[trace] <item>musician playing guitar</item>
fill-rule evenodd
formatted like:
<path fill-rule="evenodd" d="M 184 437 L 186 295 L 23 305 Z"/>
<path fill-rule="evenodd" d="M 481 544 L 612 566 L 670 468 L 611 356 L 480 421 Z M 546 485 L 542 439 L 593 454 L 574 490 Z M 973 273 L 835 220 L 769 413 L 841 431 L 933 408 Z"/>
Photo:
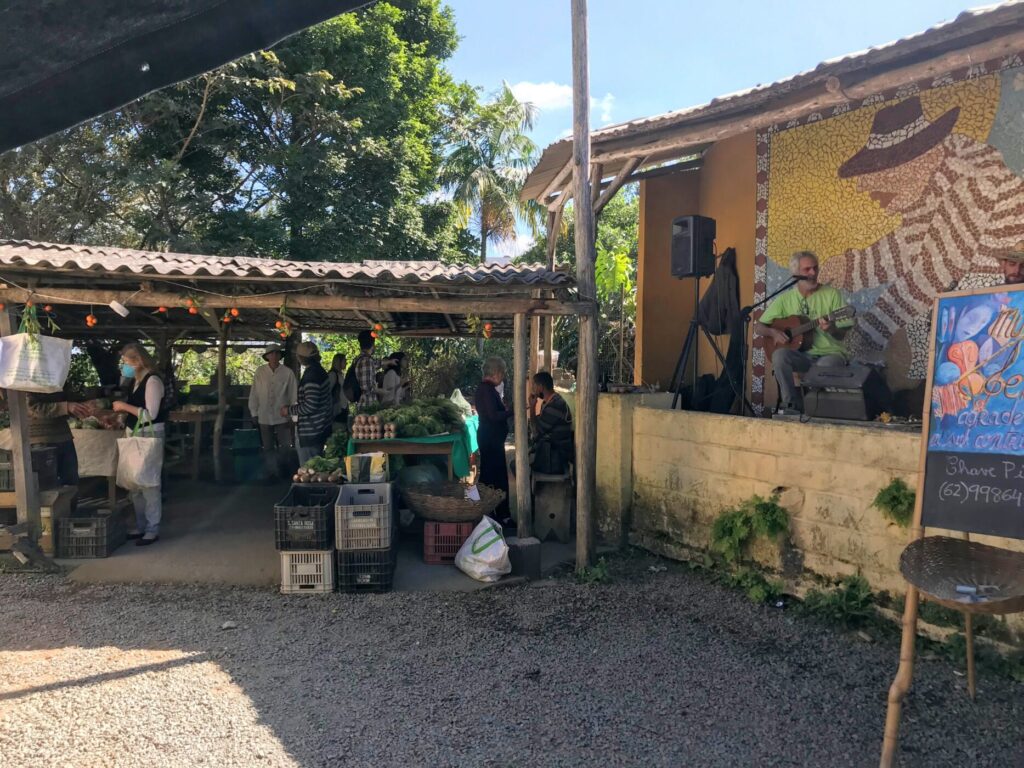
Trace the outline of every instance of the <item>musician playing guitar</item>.
<path fill-rule="evenodd" d="M 792 408 L 803 412 L 802 394 L 793 379 L 794 372 L 807 372 L 812 365 L 841 366 L 846 364 L 847 356 L 842 340 L 854 323 L 850 318 L 833 322 L 828 316 L 833 313 L 852 314 L 852 310 L 845 308 L 842 294 L 834 286 L 818 284 L 819 263 L 816 255 L 808 250 L 794 253 L 790 261 L 791 274 L 801 279 L 794 287 L 779 295 L 769 306 L 755 325 L 755 334 L 766 337 L 770 346 L 777 346 L 771 354 L 774 375 L 778 383 L 783 408 Z M 802 316 L 816 322 L 809 345 L 805 344 L 803 350 L 787 332 L 778 327 L 794 316 Z"/>

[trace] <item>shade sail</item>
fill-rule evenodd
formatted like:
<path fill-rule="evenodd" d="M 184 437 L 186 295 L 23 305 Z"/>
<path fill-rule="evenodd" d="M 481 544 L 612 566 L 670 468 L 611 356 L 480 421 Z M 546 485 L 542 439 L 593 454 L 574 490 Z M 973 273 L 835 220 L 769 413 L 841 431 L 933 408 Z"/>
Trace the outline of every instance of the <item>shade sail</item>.
<path fill-rule="evenodd" d="M 145 94 L 212 69 L 252 51 L 266 48 L 294 33 L 336 15 L 370 4 L 365 0 L 87 0 L 10 0 L 0 5 L 0 152 L 24 145 L 121 106 Z"/>

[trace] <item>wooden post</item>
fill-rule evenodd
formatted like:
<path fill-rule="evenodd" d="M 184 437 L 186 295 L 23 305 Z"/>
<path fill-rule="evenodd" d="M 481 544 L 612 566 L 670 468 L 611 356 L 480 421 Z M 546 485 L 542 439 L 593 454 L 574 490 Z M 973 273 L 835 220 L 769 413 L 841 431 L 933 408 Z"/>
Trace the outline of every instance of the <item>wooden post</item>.
<path fill-rule="evenodd" d="M 222 446 L 227 404 L 227 383 L 226 362 L 228 331 L 228 326 L 223 322 L 218 330 L 218 362 L 217 366 L 218 384 L 218 402 L 217 413 L 213 433 L 213 452 L 215 481 L 221 484 L 223 477 Z"/>
<path fill-rule="evenodd" d="M 17 523 L 27 524 L 30 540 L 34 542 L 38 541 L 41 531 L 39 495 L 33 473 L 29 435 L 29 419 L 27 394 L 21 391 L 5 390 L 10 415 L 12 442 L 12 466 L 15 492 Z M 0 336 L 10 336 L 15 332 L 13 319 L 9 311 L 0 311 Z"/>
<path fill-rule="evenodd" d="M 975 663 L 974 640 L 972 614 L 964 612 L 965 628 L 966 651 L 967 671 L 967 681 L 968 693 L 972 701 L 976 699 L 976 674 Z"/>
<path fill-rule="evenodd" d="M 578 294 L 583 301 L 596 302 L 594 219 L 589 179 L 590 158 L 589 111 L 590 106 L 586 0 L 572 0 L 573 133 L 573 163 L 575 226 L 575 247 Z M 591 565 L 594 548 L 593 509 L 596 487 L 596 430 L 598 373 L 597 368 L 597 312 L 579 315 L 576 428 L 577 527 L 576 567 L 579 572 Z"/>
<path fill-rule="evenodd" d="M 532 502 L 529 457 L 529 421 L 527 407 L 527 368 L 528 362 L 527 345 L 529 341 L 527 333 L 527 320 L 525 315 L 517 313 L 514 317 L 514 333 L 513 394 L 514 401 L 516 489 L 517 498 L 516 509 L 517 535 L 520 539 L 532 536 Z"/>

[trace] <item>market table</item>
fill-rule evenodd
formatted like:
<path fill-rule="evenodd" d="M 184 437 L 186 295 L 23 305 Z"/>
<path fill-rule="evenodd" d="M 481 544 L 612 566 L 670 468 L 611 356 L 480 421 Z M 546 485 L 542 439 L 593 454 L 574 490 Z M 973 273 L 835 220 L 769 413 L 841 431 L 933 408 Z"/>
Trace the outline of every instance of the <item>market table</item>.
<path fill-rule="evenodd" d="M 198 480 L 200 472 L 203 431 L 205 422 L 215 422 L 217 415 L 216 407 L 211 410 L 196 410 L 192 409 L 186 410 L 176 410 L 169 413 L 167 417 L 167 422 L 193 425 L 192 436 L 192 458 L 191 479 L 194 481 Z"/>
<path fill-rule="evenodd" d="M 382 452 L 389 455 L 447 455 L 449 479 L 468 476 L 471 471 L 470 458 L 477 449 L 477 432 L 479 417 L 475 415 L 466 419 L 465 426 L 461 432 L 426 437 L 408 438 L 358 440 L 350 439 L 347 446 L 347 454 L 375 452 Z"/>

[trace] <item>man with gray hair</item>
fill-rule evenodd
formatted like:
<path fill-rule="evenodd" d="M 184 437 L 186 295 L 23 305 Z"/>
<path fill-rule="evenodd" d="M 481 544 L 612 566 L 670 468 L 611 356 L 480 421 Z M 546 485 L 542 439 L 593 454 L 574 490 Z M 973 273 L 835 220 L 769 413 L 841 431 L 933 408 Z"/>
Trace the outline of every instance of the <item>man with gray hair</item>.
<path fill-rule="evenodd" d="M 811 251 L 800 251 L 793 254 L 790 263 L 791 274 L 799 280 L 794 287 L 780 294 L 771 304 L 755 324 L 755 334 L 771 338 L 779 347 L 772 354 L 773 372 L 778 383 L 782 407 L 803 411 L 802 395 L 793 378 L 795 372 L 805 373 L 814 365 L 839 366 L 846 364 L 847 354 L 842 341 L 852 325 L 853 320 L 841 320 L 833 324 L 827 316 L 844 306 L 843 296 L 836 288 L 818 283 L 819 264 L 817 256 Z M 818 322 L 813 332 L 812 343 L 807 352 L 783 347 L 792 340 L 785 332 L 770 325 L 775 321 L 798 315 Z"/>

